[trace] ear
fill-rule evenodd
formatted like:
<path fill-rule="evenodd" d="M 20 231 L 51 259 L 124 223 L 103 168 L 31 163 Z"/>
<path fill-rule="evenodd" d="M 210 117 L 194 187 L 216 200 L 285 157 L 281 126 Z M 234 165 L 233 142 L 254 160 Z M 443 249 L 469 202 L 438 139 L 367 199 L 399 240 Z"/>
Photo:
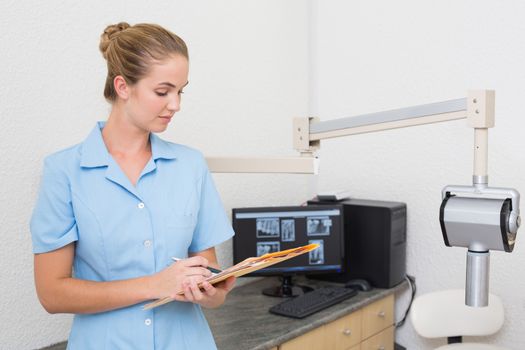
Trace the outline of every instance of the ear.
<path fill-rule="evenodd" d="M 120 99 L 126 100 L 129 98 L 130 94 L 130 88 L 126 81 L 121 75 L 117 75 L 114 79 L 113 81 L 114 87 L 116 93 Z"/>

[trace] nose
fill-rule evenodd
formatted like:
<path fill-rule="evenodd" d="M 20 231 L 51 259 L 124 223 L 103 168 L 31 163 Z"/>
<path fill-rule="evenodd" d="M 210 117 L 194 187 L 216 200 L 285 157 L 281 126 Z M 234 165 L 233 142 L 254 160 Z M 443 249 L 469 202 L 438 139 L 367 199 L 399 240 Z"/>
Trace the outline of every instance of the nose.
<path fill-rule="evenodd" d="M 179 111 L 180 109 L 180 95 L 177 94 L 177 95 L 170 99 L 166 107 L 170 112 L 174 113 Z"/>

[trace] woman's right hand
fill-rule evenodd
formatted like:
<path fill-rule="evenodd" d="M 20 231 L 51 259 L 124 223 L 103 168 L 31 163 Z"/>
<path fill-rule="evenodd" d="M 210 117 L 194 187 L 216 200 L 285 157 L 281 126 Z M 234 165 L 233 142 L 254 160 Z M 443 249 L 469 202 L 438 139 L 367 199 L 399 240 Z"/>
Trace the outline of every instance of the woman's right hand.
<path fill-rule="evenodd" d="M 195 256 L 190 258 L 177 261 L 172 264 L 163 270 L 151 276 L 152 286 L 152 299 L 156 299 L 163 298 L 168 296 L 174 298 L 179 292 L 183 291 L 183 282 L 190 280 L 195 283 L 199 283 L 203 281 L 208 277 L 211 276 L 211 272 L 206 268 L 208 265 L 208 260 L 201 256 Z"/>

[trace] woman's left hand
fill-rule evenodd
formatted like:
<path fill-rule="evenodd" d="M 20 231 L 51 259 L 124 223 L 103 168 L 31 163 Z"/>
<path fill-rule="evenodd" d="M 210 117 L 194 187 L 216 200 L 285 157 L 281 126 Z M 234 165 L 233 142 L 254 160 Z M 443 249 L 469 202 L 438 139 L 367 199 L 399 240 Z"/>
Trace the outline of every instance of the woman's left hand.
<path fill-rule="evenodd" d="M 212 285 L 206 281 L 202 282 L 202 289 L 199 288 L 195 280 L 190 278 L 184 281 L 182 284 L 184 295 L 177 295 L 175 300 L 195 303 L 207 308 L 214 308 L 218 307 L 224 303 L 227 294 L 234 288 L 236 277 L 233 276 L 215 285 Z"/>

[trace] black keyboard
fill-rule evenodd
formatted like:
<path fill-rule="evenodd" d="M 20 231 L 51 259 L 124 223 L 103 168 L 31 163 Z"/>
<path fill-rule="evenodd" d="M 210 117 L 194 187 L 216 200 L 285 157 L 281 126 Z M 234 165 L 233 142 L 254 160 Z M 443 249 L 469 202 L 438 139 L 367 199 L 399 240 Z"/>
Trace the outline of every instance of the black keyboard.
<path fill-rule="evenodd" d="M 340 287 L 323 287 L 280 303 L 268 309 L 272 313 L 284 316 L 296 318 L 303 318 L 321 310 L 327 308 L 344 300 L 354 296 L 358 293 L 356 289 Z"/>

